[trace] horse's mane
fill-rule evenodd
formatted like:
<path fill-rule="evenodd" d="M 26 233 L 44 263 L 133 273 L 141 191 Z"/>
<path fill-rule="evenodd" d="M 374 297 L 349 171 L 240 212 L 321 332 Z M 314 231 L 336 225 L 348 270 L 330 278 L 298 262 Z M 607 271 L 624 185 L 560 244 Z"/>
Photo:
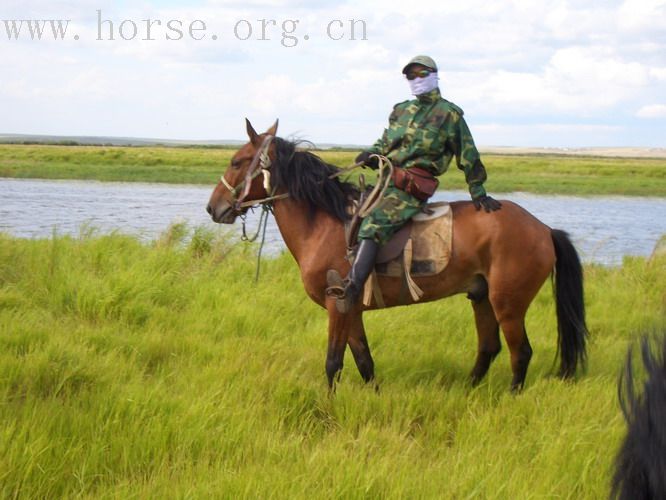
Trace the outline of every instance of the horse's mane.
<path fill-rule="evenodd" d="M 656 345 L 657 349 L 651 348 L 649 337 L 645 336 L 641 340 L 641 352 L 645 376 L 644 382 L 634 378 L 631 349 L 627 357 L 626 367 L 619 388 L 620 402 L 628 427 L 628 432 L 616 459 L 611 498 L 625 499 L 644 498 L 666 498 L 666 337 L 659 339 Z M 635 385 L 643 385 L 642 393 L 635 392 Z"/>
<path fill-rule="evenodd" d="M 294 199 L 305 203 L 308 207 L 308 215 L 312 219 L 317 210 L 322 210 L 343 222 L 350 218 L 347 209 L 350 200 L 358 195 L 358 190 L 353 184 L 341 182 L 337 177 L 331 180 L 330 176 L 340 171 L 338 167 L 325 162 L 318 156 L 308 151 L 297 150 L 297 146 L 304 141 L 291 141 L 276 137 L 274 141 L 276 156 L 276 160 L 271 168 L 271 182 L 279 190 L 283 189 Z"/>

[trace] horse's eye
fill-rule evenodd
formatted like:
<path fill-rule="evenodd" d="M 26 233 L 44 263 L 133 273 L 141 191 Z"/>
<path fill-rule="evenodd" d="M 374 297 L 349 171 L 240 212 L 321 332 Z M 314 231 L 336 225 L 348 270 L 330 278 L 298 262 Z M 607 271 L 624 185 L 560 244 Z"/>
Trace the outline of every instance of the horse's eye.
<path fill-rule="evenodd" d="M 233 160 L 231 163 L 232 168 L 237 169 L 239 169 L 241 165 L 241 162 L 237 160 Z"/>

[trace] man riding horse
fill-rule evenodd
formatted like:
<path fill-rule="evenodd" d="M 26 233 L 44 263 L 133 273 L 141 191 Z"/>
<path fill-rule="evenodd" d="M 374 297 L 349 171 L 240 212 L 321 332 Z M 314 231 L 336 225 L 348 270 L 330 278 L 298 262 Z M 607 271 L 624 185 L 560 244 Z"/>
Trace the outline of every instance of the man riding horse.
<path fill-rule="evenodd" d="M 436 176 L 445 173 L 454 155 L 459 169 L 464 171 L 470 194 L 477 210 L 484 208 L 486 212 L 498 210 L 502 205 L 486 194 L 483 184 L 488 177 L 460 107 L 442 98 L 438 85 L 438 69 L 433 58 L 421 55 L 413 58 L 402 70 L 416 99 L 405 101 L 395 105 L 389 117 L 389 126 L 371 148 L 359 154 L 355 161 L 375 169 L 379 166 L 378 154 L 387 157 L 395 167 L 394 174 L 382 200 L 362 222 L 358 235 L 359 244 L 354 262 L 348 276 L 343 280 L 335 270 L 329 272 L 327 293 L 337 298 L 336 307 L 342 313 L 348 312 L 357 301 L 367 278 L 373 269 L 378 251 L 405 223 L 422 210 L 429 196 L 433 194 L 437 186 Z"/>

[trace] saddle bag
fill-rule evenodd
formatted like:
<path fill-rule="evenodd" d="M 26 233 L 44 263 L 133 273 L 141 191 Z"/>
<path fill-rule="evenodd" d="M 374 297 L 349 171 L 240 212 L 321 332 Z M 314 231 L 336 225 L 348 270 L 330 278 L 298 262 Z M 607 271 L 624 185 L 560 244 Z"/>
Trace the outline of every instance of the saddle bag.
<path fill-rule="evenodd" d="M 395 186 L 422 201 L 428 200 L 436 191 L 440 181 L 428 171 L 417 167 L 413 167 L 408 169 L 397 167 L 393 169 L 392 179 Z"/>

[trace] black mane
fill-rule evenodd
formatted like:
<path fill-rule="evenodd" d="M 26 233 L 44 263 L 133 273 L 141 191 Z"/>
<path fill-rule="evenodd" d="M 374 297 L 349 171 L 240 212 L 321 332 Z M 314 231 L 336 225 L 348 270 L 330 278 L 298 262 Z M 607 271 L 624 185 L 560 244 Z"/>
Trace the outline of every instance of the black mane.
<path fill-rule="evenodd" d="M 358 190 L 353 184 L 342 182 L 337 178 L 331 179 L 331 175 L 340 172 L 339 168 L 325 162 L 318 156 L 310 152 L 297 150 L 298 142 L 290 141 L 277 137 L 274 140 L 276 159 L 271 168 L 271 183 L 278 189 L 284 189 L 293 199 L 306 203 L 309 209 L 308 215 L 312 218 L 318 209 L 322 210 L 342 221 L 350 219 L 347 209 L 350 200 L 358 195 Z"/>
<path fill-rule="evenodd" d="M 649 337 L 643 336 L 640 345 L 645 377 L 634 377 L 631 349 L 627 357 L 626 367 L 619 386 L 620 403 L 628 426 L 627 434 L 616 458 L 611 498 L 626 499 L 649 499 L 666 498 L 666 336 L 655 343 L 659 350 L 651 348 Z M 641 381 L 643 386 L 642 392 L 635 392 L 635 385 L 641 385 Z"/>

